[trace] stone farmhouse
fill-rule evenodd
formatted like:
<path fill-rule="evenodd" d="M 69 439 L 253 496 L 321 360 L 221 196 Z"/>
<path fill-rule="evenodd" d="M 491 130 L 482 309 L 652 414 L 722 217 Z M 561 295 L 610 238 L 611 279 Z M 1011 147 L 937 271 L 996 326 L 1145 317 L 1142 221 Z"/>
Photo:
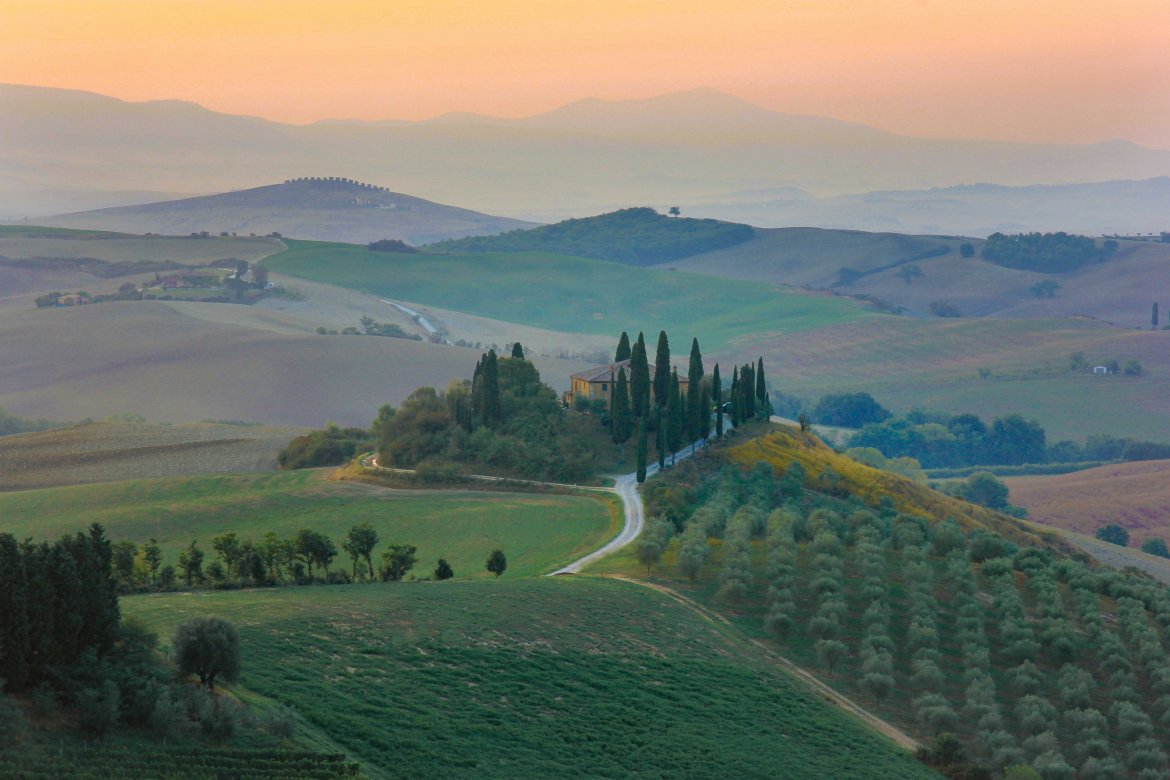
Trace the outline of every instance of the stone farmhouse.
<path fill-rule="evenodd" d="M 609 410 L 614 384 L 621 369 L 625 369 L 627 383 L 630 378 L 630 359 L 592 368 L 571 375 L 571 388 L 564 396 L 564 402 L 571 407 L 579 397 L 591 401 L 595 399 L 604 399 Z M 679 392 L 685 396 L 689 382 L 684 375 L 679 375 Z M 649 368 L 651 400 L 653 401 L 653 384 L 656 373 L 655 366 L 651 361 Z M 673 368 L 677 371 L 677 365 Z"/>

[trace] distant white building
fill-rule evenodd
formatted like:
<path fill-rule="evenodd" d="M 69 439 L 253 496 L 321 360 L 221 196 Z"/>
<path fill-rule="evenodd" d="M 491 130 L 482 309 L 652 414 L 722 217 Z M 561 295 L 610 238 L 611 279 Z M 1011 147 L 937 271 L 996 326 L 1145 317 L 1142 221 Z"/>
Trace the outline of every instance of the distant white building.
<path fill-rule="evenodd" d="M 1103 365 L 1093 366 L 1092 373 L 1095 374 L 1106 375 L 1111 373 L 1108 367 Z"/>

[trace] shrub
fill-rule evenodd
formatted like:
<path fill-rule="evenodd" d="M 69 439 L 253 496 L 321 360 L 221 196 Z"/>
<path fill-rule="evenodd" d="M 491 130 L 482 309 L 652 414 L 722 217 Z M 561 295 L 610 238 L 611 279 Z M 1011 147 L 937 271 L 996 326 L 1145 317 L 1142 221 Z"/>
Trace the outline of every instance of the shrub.
<path fill-rule="evenodd" d="M 1129 532 L 1124 528 L 1115 524 L 1109 524 L 1098 529 L 1093 535 L 1096 539 L 1120 546 L 1128 546 L 1129 540 Z"/>

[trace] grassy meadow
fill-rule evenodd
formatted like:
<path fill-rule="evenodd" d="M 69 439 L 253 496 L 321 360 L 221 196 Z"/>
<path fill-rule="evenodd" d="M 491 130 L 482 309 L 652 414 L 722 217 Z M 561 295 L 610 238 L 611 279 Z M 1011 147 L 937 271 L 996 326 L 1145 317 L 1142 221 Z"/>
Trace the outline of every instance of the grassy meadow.
<path fill-rule="evenodd" d="M 755 283 L 725 280 L 666 270 L 641 269 L 610 262 L 540 253 L 492 254 L 389 254 L 370 252 L 363 246 L 322 242 L 288 241 L 289 249 L 265 260 L 265 265 L 276 272 L 365 291 L 371 294 L 466 312 L 480 316 L 573 333 L 606 335 L 614 337 L 623 330 L 656 334 L 661 328 L 678 337 L 696 335 L 707 350 L 748 335 L 789 333 L 873 317 L 851 301 L 789 293 Z"/>
<path fill-rule="evenodd" d="M 368 521 L 381 537 L 375 559 L 386 544 L 413 544 L 419 549 L 415 576 L 429 576 L 439 557 L 446 557 L 458 577 L 485 577 L 484 562 L 491 549 L 502 548 L 509 559 L 505 579 L 535 576 L 550 571 L 603 544 L 618 531 L 619 511 L 607 497 L 486 493 L 459 491 L 392 491 L 359 484 L 327 481 L 327 470 L 302 471 L 138 480 L 0 494 L 0 530 L 22 538 L 53 539 L 82 530 L 93 522 L 101 522 L 111 540 L 141 543 L 155 537 L 164 552 L 165 563 L 174 565 L 180 550 L 197 539 L 209 562 L 214 558 L 211 537 L 230 532 L 258 542 L 269 530 L 286 539 L 302 528 L 312 528 L 332 538 L 340 551 L 333 567 L 349 569 L 350 561 L 340 549 L 340 542 L 352 525 Z"/>
<path fill-rule="evenodd" d="M 365 586 L 140 596 L 122 600 L 124 613 L 141 619 L 166 637 L 177 623 L 197 615 L 217 613 L 240 627 L 243 663 L 241 687 L 293 707 L 300 717 L 341 745 L 375 777 L 465 776 L 514 778 L 586 775 L 595 777 L 926 778 L 934 773 L 808 692 L 727 631 L 657 593 L 625 583 L 575 578 L 504 580 L 498 581 L 386 584 Z"/>

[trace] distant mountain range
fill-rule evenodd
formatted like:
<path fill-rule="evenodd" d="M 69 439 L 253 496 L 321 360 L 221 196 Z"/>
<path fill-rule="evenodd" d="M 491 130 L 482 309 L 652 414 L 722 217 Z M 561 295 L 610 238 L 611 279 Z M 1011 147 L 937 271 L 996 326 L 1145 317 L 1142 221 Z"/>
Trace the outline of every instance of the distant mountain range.
<path fill-rule="evenodd" d="M 821 200 L 876 190 L 923 190 L 983 182 L 1011 186 L 1076 184 L 1170 176 L 1170 152 L 1118 141 L 1087 145 L 1018 143 L 905 137 L 849 122 L 771 112 L 717 91 L 701 90 L 632 101 L 583 100 L 542 115 L 514 120 L 455 113 L 422 122 L 331 121 L 299 126 L 213 112 L 191 103 L 172 101 L 131 103 L 87 92 L 9 85 L 0 87 L 0 215 L 23 217 L 76 209 L 79 198 L 98 206 L 102 192 L 125 201 L 127 191 L 207 194 L 305 175 L 346 176 L 439 202 L 457 203 L 481 211 L 546 222 L 634 205 L 683 206 L 691 213 L 765 225 L 779 224 L 759 217 L 761 202 L 743 194 L 795 187 Z M 804 220 L 848 220 L 849 207 L 825 208 L 792 216 Z M 903 230 L 924 230 L 903 218 L 921 208 L 921 200 L 893 212 Z M 1075 231 L 1092 212 L 1061 212 L 1062 222 Z M 940 219 L 939 231 L 956 231 Z"/>
<path fill-rule="evenodd" d="M 268 235 L 274 232 L 303 239 L 364 243 L 384 239 L 398 239 L 414 245 L 469 236 L 492 235 L 512 230 L 533 227 L 534 223 L 490 215 L 420 199 L 349 179 L 295 179 L 288 182 L 214 195 L 57 215 L 39 219 L 40 224 L 64 227 L 98 229 L 134 233 L 151 232 L 178 236 L 198 232 Z"/>

